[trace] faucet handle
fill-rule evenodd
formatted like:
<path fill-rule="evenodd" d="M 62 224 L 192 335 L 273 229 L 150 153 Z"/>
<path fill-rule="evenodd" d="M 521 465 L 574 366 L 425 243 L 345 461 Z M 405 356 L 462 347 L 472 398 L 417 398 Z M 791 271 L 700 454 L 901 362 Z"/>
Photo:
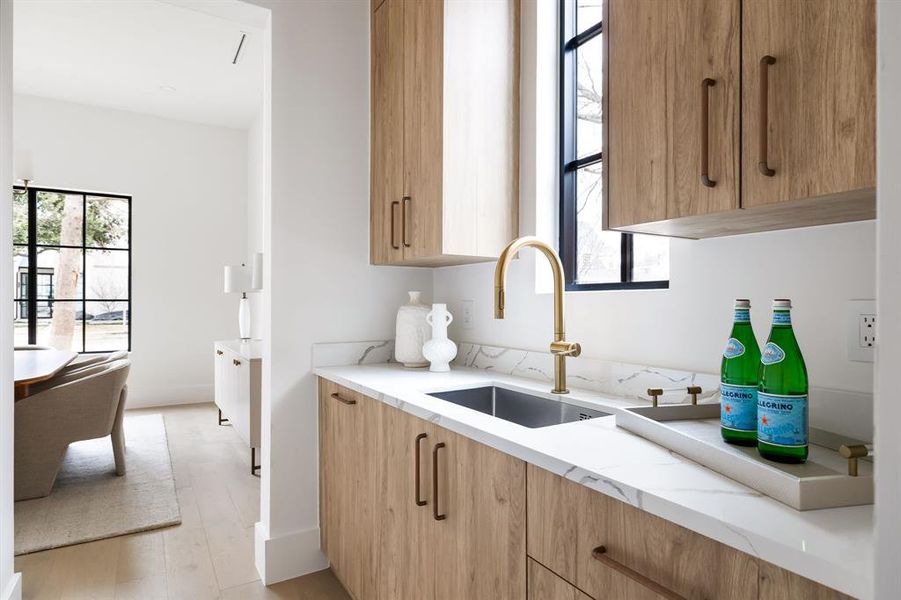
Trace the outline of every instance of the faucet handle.
<path fill-rule="evenodd" d="M 579 343 L 562 341 L 555 341 L 550 343 L 550 351 L 552 354 L 559 355 L 577 357 L 581 354 L 581 347 Z"/>

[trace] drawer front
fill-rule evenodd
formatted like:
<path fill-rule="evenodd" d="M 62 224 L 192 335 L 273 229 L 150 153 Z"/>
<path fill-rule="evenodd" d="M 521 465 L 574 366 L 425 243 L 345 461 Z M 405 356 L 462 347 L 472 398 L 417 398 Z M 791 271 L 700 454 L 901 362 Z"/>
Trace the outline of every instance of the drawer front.
<path fill-rule="evenodd" d="M 851 597 L 766 562 L 761 561 L 759 566 L 760 572 L 759 587 L 760 591 L 759 600 L 781 600 L 787 598 L 794 600 L 853 600 Z"/>
<path fill-rule="evenodd" d="M 758 565 L 752 557 L 600 493 L 529 464 L 528 473 L 528 551 L 531 556 L 597 600 L 612 598 L 728 598 L 736 600 L 756 600 L 758 587 Z"/>
<path fill-rule="evenodd" d="M 592 600 L 591 598 L 563 579 L 534 560 L 528 559 L 528 600 Z"/>

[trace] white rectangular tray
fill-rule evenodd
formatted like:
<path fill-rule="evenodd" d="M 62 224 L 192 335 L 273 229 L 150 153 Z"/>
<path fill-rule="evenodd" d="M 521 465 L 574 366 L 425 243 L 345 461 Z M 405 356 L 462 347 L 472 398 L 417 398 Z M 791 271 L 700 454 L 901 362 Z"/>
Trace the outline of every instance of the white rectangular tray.
<path fill-rule="evenodd" d="M 798 510 L 805 510 L 869 504 L 873 503 L 873 474 L 872 463 L 866 459 L 859 462 L 859 476 L 849 476 L 847 462 L 837 451 L 839 445 L 861 443 L 827 432 L 811 428 L 810 433 L 811 442 L 808 460 L 803 464 L 781 464 L 762 458 L 754 447 L 735 446 L 721 441 L 718 404 L 683 404 L 652 407 L 636 407 L 627 409 L 615 417 L 617 425 L 669 449 Z"/>

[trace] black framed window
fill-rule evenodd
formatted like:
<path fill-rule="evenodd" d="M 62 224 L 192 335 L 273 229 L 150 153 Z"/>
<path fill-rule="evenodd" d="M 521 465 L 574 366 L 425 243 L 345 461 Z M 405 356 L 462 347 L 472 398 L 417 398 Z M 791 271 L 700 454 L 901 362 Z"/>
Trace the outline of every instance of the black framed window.
<path fill-rule="evenodd" d="M 561 151 L 560 186 L 561 213 L 560 224 L 560 248 L 568 290 L 601 290 L 667 288 L 669 284 L 669 239 L 662 237 L 626 234 L 603 230 L 604 208 L 603 172 L 605 63 L 603 24 L 604 0 L 560 0 L 560 147 Z"/>
<path fill-rule="evenodd" d="M 13 191 L 13 270 L 15 274 L 15 345 L 35 344 L 85 353 L 131 350 L 131 196 L 34 187 L 28 189 L 16 187 Z"/>

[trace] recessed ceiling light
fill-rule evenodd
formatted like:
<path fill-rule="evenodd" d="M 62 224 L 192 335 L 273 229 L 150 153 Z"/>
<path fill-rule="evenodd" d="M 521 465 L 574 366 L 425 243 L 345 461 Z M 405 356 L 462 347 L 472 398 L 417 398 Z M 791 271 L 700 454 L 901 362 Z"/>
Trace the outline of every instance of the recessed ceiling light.
<path fill-rule="evenodd" d="M 173 93 L 177 91 L 176 88 L 170 85 L 162 85 L 158 88 L 162 91 L 170 93 Z"/>

